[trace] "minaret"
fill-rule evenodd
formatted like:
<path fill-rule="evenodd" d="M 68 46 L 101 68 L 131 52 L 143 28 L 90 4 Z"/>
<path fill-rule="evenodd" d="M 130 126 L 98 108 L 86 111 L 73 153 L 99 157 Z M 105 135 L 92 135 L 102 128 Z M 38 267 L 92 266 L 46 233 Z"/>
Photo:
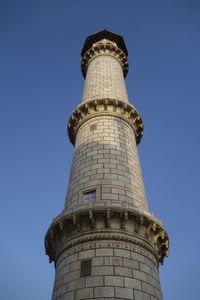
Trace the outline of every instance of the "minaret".
<path fill-rule="evenodd" d="M 45 248 L 50 260 L 55 262 L 55 281 L 53 291 L 52 300 L 70 300 L 89 299 L 104 300 L 108 299 L 161 300 L 162 296 L 159 279 L 159 265 L 167 254 L 168 250 L 168 236 L 161 223 L 148 209 L 144 188 L 137 149 L 137 145 L 141 140 L 143 133 L 143 123 L 139 113 L 133 105 L 129 103 L 124 79 L 128 71 L 127 49 L 122 36 L 103 30 L 87 38 L 83 47 L 81 68 L 85 81 L 82 102 L 73 112 L 68 123 L 68 133 L 70 141 L 75 147 L 65 207 L 62 213 L 52 221 L 45 238 Z"/>

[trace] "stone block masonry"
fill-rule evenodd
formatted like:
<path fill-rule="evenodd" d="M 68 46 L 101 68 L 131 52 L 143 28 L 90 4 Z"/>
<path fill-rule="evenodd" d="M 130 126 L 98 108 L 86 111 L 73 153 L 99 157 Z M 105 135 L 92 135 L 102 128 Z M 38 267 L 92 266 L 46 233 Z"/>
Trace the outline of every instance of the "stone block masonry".
<path fill-rule="evenodd" d="M 122 246 L 125 248 L 113 248 L 112 245 L 115 241 L 110 241 L 110 247 L 97 248 L 102 246 L 101 244 L 93 243 L 83 244 L 83 248 L 89 248 L 86 250 L 78 251 L 78 248 L 71 249 L 71 252 L 75 252 L 75 254 L 63 253 L 59 258 L 56 264 L 56 275 L 54 289 L 53 299 L 57 300 L 64 299 L 68 300 L 69 299 L 105 299 L 109 298 L 118 299 L 134 299 L 138 300 L 145 299 L 162 299 L 158 271 L 158 264 L 155 258 L 146 251 L 137 246 L 135 250 L 126 250 L 128 246 L 125 242 Z M 80 268 L 82 259 L 91 259 L 92 265 L 91 276 L 80 277 Z M 147 263 L 148 267 L 144 268 Z M 137 253 L 142 251 L 142 254 Z M 136 258 L 133 261 L 132 257 Z"/>
<path fill-rule="evenodd" d="M 122 100 L 128 102 L 128 97 L 124 80 L 123 73 L 121 66 L 119 62 L 116 58 L 109 55 L 101 55 L 103 56 L 98 56 L 93 59 L 89 65 L 85 82 L 83 97 L 83 102 L 88 101 L 96 99 L 109 98 L 118 100 Z"/>
<path fill-rule="evenodd" d="M 117 205 L 123 207 L 137 209 L 141 211 L 147 211 L 147 205 L 139 161 L 137 148 L 133 129 L 123 120 L 114 116 L 98 116 L 93 119 L 86 121 L 79 129 L 77 133 L 76 140 L 75 149 L 68 190 L 66 205 L 66 209 L 74 209 L 87 207 L 89 203 L 84 203 L 83 194 L 88 191 L 100 189 L 100 194 L 93 205 L 102 205 L 106 207 Z M 95 130 L 91 130 L 92 125 L 96 124 Z"/>
<path fill-rule="evenodd" d="M 161 223 L 148 209 L 138 154 L 137 147 L 143 137 L 143 122 L 138 111 L 129 102 L 124 79 L 128 71 L 128 52 L 122 37 L 106 30 L 104 30 L 87 38 L 82 51 L 81 71 L 85 79 L 85 83 L 82 101 L 73 112 L 69 120 L 67 127 L 69 138 L 75 148 L 64 210 L 52 221 L 45 238 L 45 249 L 50 261 L 55 264 L 55 277 L 52 300 L 85 300 L 89 299 L 102 300 L 123 300 L 127 299 L 136 300 L 163 300 L 159 277 L 159 266 L 167 255 L 169 245 L 168 236 Z"/>

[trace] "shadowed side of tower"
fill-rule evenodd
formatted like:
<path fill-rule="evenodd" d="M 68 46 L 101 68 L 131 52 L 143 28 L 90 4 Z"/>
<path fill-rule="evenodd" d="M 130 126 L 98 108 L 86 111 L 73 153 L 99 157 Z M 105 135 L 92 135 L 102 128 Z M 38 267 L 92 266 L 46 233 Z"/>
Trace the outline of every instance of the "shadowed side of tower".
<path fill-rule="evenodd" d="M 167 254 L 168 248 L 168 237 L 161 223 L 149 212 L 144 189 L 137 148 L 143 134 L 143 124 L 139 112 L 129 102 L 124 79 L 128 71 L 128 53 L 122 37 L 106 30 L 103 30 L 87 38 L 82 51 L 82 61 L 81 68 L 85 81 L 82 101 L 72 114 L 68 123 L 68 132 L 70 140 L 75 148 L 64 212 L 54 219 L 47 232 L 45 239 L 45 248 L 50 260 L 55 262 L 55 268 L 56 272 L 52 300 L 65 300 L 94 299 L 98 300 L 111 299 L 162 300 L 162 295 L 159 280 L 159 265 Z"/>

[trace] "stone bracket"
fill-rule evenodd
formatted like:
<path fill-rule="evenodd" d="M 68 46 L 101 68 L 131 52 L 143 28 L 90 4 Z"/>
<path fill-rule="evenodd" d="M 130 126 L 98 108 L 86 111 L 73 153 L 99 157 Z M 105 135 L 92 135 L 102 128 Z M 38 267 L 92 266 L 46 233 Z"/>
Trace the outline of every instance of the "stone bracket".
<path fill-rule="evenodd" d="M 119 62 L 122 68 L 124 75 L 125 78 L 128 72 L 128 61 L 127 56 L 123 51 L 110 41 L 105 39 L 93 44 L 93 45 L 84 55 L 82 59 L 81 66 L 81 70 L 84 77 L 85 79 L 89 63 L 96 57 L 100 55 L 109 55 L 117 59 Z"/>
<path fill-rule="evenodd" d="M 134 130 L 137 144 L 140 142 L 143 135 L 143 128 L 144 130 L 143 122 L 138 111 L 130 104 L 122 101 L 111 99 L 95 99 L 82 104 L 78 106 L 76 110 L 72 114 L 68 123 L 68 133 L 70 141 L 74 146 L 76 138 L 76 135 L 79 128 L 84 122 L 92 118 L 99 116 L 115 116 L 122 119 L 128 123 Z"/>
<path fill-rule="evenodd" d="M 138 212 L 133 210 L 129 211 L 117 208 L 104 209 L 106 208 L 98 209 L 87 209 L 74 212 L 70 214 L 63 213 L 54 220 L 50 226 L 45 238 L 45 245 L 46 253 L 49 257 L 50 261 L 55 261 L 62 243 L 64 235 L 66 240 L 69 241 L 80 235 L 81 236 L 89 232 L 92 234 L 97 234 L 102 231 L 108 235 L 106 236 L 116 236 L 115 232 L 118 232 L 118 237 L 120 240 L 120 233 L 123 238 L 124 234 L 127 234 L 131 239 L 135 237 L 145 241 L 156 254 L 157 260 L 162 264 L 164 260 L 164 257 L 168 255 L 169 241 L 168 236 L 161 223 L 155 218 Z M 105 224 L 104 228 L 98 228 L 98 223 L 100 219 L 103 219 Z"/>

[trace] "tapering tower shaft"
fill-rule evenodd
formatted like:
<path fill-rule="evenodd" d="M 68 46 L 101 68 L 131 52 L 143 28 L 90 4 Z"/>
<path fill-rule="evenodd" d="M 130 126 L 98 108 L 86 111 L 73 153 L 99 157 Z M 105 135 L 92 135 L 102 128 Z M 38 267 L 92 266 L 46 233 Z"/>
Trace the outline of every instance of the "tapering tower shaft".
<path fill-rule="evenodd" d="M 101 45 L 108 48 L 108 45 L 114 49 L 107 49 L 107 51 L 103 53 L 99 54 L 91 60 L 88 66 L 85 82 L 83 97 L 83 102 L 88 101 L 99 99 L 107 99 L 107 98 L 124 101 L 124 102 L 128 102 L 128 97 L 125 84 L 121 61 L 114 56 L 116 45 L 105 39 L 97 44 L 93 47 L 98 47 Z M 113 55 L 111 55 L 111 51 L 113 51 Z"/>
<path fill-rule="evenodd" d="M 143 299 L 158 300 L 162 299 L 159 281 L 158 267 L 167 253 L 168 245 L 168 237 L 161 224 L 148 210 L 137 149 L 137 145 L 140 141 L 143 133 L 143 123 L 137 110 L 129 103 L 124 78 L 128 71 L 127 50 L 122 37 L 105 30 L 88 37 L 82 51 L 82 63 L 81 67 L 85 82 L 82 102 L 73 112 L 68 124 L 68 131 L 69 137 L 75 148 L 68 189 L 64 211 L 52 222 L 45 238 L 46 251 L 50 259 L 55 262 L 56 274 L 52 300 L 77 299 L 134 299 L 139 300 Z"/>

